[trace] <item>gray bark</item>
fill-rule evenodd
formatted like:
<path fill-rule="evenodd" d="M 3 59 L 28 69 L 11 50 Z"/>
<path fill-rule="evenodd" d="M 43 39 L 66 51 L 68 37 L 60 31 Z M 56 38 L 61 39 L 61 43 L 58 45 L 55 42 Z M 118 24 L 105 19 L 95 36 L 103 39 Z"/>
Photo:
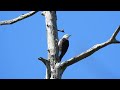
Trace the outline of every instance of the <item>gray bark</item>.
<path fill-rule="evenodd" d="M 58 32 L 57 25 L 57 19 L 56 12 L 54 11 L 46 11 L 42 12 L 42 15 L 46 16 L 45 17 L 46 26 L 47 32 L 47 36 L 48 50 L 48 61 L 50 62 L 49 65 L 49 69 L 48 67 L 46 71 L 46 75 L 47 77 L 45 78 L 54 79 L 60 79 L 61 78 L 60 73 L 61 69 L 60 71 L 59 65 L 59 61 L 58 52 L 59 54 L 58 45 L 58 34 L 57 30 Z M 51 75 L 47 75 L 48 73 Z M 48 77 L 49 76 L 51 77 Z"/>

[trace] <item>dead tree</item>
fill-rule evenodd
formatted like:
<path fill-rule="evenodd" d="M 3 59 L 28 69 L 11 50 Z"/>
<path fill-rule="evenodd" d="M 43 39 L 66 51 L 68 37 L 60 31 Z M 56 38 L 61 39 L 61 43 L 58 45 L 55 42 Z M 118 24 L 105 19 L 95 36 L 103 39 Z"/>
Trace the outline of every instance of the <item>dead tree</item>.
<path fill-rule="evenodd" d="M 64 30 L 58 30 L 57 27 L 57 20 L 56 11 L 44 11 L 43 10 L 42 15 L 45 16 L 46 25 L 47 35 L 48 52 L 48 57 L 47 59 L 41 58 L 43 57 L 38 58 L 39 60 L 43 62 L 46 67 L 46 75 L 45 79 L 61 79 L 63 73 L 66 68 L 71 65 L 78 62 L 91 55 L 102 48 L 111 44 L 116 44 L 120 43 L 120 41 L 116 40 L 116 37 L 120 30 L 120 26 L 116 29 L 112 36 L 106 41 L 100 44 L 97 44 L 92 47 L 86 51 L 68 60 L 61 62 L 60 63 L 58 53 L 59 53 L 58 44 L 58 31 L 64 32 Z M 26 14 L 24 14 L 14 19 L 10 20 L 1 21 L 0 24 L 1 25 L 5 25 L 12 24 L 16 22 L 24 19 L 28 17 L 33 15 L 39 11 L 32 11 Z"/>

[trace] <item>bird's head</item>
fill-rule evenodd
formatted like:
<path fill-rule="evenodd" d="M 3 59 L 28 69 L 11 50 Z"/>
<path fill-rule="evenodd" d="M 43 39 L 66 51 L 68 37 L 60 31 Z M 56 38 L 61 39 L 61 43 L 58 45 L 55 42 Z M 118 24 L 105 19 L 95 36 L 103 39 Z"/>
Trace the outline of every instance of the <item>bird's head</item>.
<path fill-rule="evenodd" d="M 62 37 L 68 40 L 71 35 L 67 34 L 66 34 Z"/>

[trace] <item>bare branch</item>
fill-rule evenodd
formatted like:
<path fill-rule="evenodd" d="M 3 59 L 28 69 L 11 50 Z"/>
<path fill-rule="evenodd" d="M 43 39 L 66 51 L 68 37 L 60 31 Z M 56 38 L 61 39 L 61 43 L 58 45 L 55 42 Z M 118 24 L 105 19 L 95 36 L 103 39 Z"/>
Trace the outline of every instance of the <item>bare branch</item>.
<path fill-rule="evenodd" d="M 33 15 L 39 11 L 31 11 L 25 14 L 23 14 L 19 16 L 16 18 L 10 20 L 0 21 L 0 25 L 5 25 L 12 24 L 24 19 Z"/>
<path fill-rule="evenodd" d="M 41 61 L 46 65 L 50 62 L 49 61 L 41 57 L 40 57 L 37 59 Z"/>
<path fill-rule="evenodd" d="M 68 66 L 69 66 L 87 57 L 91 55 L 95 52 L 104 47 L 110 44 L 115 44 L 120 43 L 120 41 L 116 40 L 116 37 L 120 30 L 120 25 L 115 32 L 113 34 L 111 38 L 107 41 L 103 43 L 94 45 L 93 47 L 82 53 L 81 54 L 70 59 L 61 63 L 61 66 L 65 68 Z"/>

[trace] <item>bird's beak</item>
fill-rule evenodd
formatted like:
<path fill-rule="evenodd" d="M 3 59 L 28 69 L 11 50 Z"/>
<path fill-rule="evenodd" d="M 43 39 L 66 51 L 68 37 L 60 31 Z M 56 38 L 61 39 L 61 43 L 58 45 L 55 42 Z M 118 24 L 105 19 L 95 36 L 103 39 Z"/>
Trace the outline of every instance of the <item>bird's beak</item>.
<path fill-rule="evenodd" d="M 70 34 L 69 37 L 71 36 Z"/>

